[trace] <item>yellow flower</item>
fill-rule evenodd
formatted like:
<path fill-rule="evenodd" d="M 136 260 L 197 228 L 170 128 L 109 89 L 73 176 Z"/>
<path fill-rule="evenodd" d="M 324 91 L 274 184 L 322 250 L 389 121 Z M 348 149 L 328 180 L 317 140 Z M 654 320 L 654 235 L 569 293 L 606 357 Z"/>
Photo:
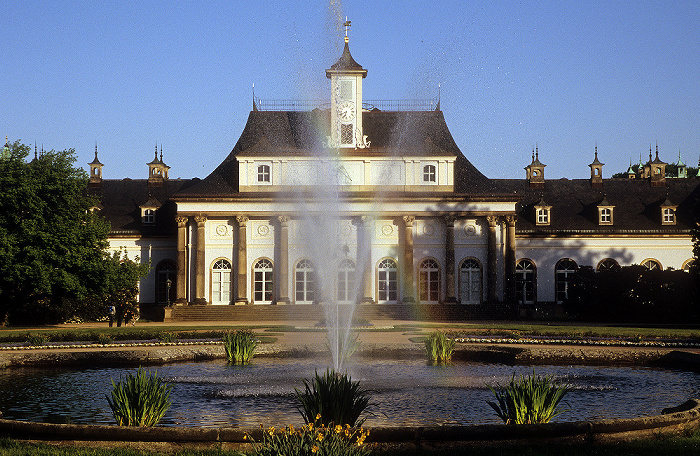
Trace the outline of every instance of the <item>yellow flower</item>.
<path fill-rule="evenodd" d="M 316 440 L 320 442 L 321 441 L 322 441 L 324 436 L 323 435 L 320 431 L 317 435 Z"/>
<path fill-rule="evenodd" d="M 315 445 L 311 448 L 312 453 L 317 453 L 317 452 L 319 449 L 319 447 Z"/>
<path fill-rule="evenodd" d="M 317 420 L 317 421 L 321 419 L 321 415 L 320 413 L 316 413 L 318 414 L 316 415 L 315 420 Z"/>
<path fill-rule="evenodd" d="M 335 428 L 335 432 L 336 434 L 340 434 L 341 433 L 343 428 L 342 427 L 341 425 L 336 425 Z"/>
<path fill-rule="evenodd" d="M 273 435 L 275 430 L 274 426 L 270 426 L 267 432 L 271 436 Z"/>

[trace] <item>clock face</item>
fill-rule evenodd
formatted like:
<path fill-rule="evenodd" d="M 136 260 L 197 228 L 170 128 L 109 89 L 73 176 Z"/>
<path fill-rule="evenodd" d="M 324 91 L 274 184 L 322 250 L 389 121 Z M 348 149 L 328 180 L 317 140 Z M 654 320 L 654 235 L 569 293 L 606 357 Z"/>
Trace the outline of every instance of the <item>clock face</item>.
<path fill-rule="evenodd" d="M 346 101 L 341 103 L 338 107 L 337 112 L 339 118 L 343 121 L 349 121 L 355 118 L 355 107 L 353 102 L 350 101 Z"/>

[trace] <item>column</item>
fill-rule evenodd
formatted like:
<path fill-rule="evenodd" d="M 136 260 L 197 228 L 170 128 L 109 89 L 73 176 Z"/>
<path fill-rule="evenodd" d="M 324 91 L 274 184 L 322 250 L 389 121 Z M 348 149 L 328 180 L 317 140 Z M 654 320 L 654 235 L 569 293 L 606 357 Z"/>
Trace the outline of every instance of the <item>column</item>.
<path fill-rule="evenodd" d="M 515 236 L 517 215 L 513 214 L 514 215 L 507 215 L 505 218 L 507 226 L 506 239 L 505 264 L 505 300 L 512 303 L 515 299 L 515 275 L 516 247 Z"/>
<path fill-rule="evenodd" d="M 496 243 L 496 228 L 498 217 L 496 216 L 487 216 L 488 227 L 488 231 L 487 235 L 488 239 L 487 266 L 487 301 L 492 303 L 497 301 L 497 259 L 498 255 Z"/>
<path fill-rule="evenodd" d="M 275 304 L 289 304 L 290 300 L 289 295 L 289 275 L 288 271 L 289 267 L 288 262 L 289 236 L 289 225 L 290 217 L 285 215 L 286 216 L 279 216 L 278 219 L 280 223 L 280 256 L 278 264 L 279 276 L 279 296 Z"/>
<path fill-rule="evenodd" d="M 445 252 L 446 288 L 446 293 L 445 302 L 452 304 L 457 303 L 456 292 L 455 256 L 454 233 L 454 225 L 456 218 L 454 215 L 444 215 L 445 225 Z"/>
<path fill-rule="evenodd" d="M 187 227 L 188 217 L 178 216 L 175 219 L 177 226 L 177 271 L 175 305 L 187 305 L 187 297 L 186 295 L 187 285 L 186 242 L 187 242 Z"/>
<path fill-rule="evenodd" d="M 197 239 L 196 253 L 195 270 L 196 281 L 195 294 L 195 304 L 203 305 L 208 303 L 205 296 L 205 273 L 206 269 L 205 258 L 205 244 L 206 240 L 205 225 L 207 220 L 206 216 L 199 215 L 194 218 L 197 225 L 197 229 L 196 233 Z"/>
<path fill-rule="evenodd" d="M 237 216 L 236 220 L 238 224 L 238 235 L 237 258 L 237 292 L 236 290 L 237 296 L 235 302 L 236 305 L 245 305 L 249 303 L 247 296 L 247 287 L 248 283 L 247 276 L 247 223 L 250 219 L 246 216 Z"/>
<path fill-rule="evenodd" d="M 404 225 L 404 241 L 403 264 L 403 302 L 416 302 L 415 291 L 415 286 L 413 274 L 413 247 L 413 224 L 415 220 L 415 216 L 403 216 Z"/>
<path fill-rule="evenodd" d="M 358 261 L 364 261 L 362 279 L 362 292 L 361 303 L 366 304 L 374 304 L 372 289 L 373 277 L 372 252 L 372 243 L 374 219 L 367 216 L 360 216 L 358 226 L 358 235 L 361 233 L 362 235 L 358 237 L 358 248 L 357 257 Z"/>

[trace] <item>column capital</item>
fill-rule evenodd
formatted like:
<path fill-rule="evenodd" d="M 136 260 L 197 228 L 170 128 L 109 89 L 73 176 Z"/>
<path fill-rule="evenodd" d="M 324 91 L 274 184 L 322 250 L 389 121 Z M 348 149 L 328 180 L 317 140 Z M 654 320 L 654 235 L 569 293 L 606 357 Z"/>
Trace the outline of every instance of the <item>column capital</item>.
<path fill-rule="evenodd" d="M 511 226 L 515 226 L 517 219 L 517 215 L 515 214 L 509 214 L 511 215 L 506 215 L 505 218 L 506 222 L 509 227 Z"/>
<path fill-rule="evenodd" d="M 175 220 L 179 227 L 183 227 L 188 221 L 188 217 L 182 216 L 177 216 L 176 215 Z"/>
<path fill-rule="evenodd" d="M 240 216 L 236 216 L 236 221 L 238 222 L 239 226 L 245 226 L 248 221 L 249 221 L 249 217 L 248 216 L 238 215 Z"/>
<path fill-rule="evenodd" d="M 198 225 L 202 225 L 207 221 L 207 217 L 203 215 L 198 215 L 194 217 L 194 218 Z"/>
<path fill-rule="evenodd" d="M 406 225 L 411 225 L 413 224 L 415 220 L 415 216 L 411 215 L 407 215 L 402 217 Z"/>
<path fill-rule="evenodd" d="M 491 215 L 487 215 L 486 218 L 490 228 L 494 228 L 497 225 L 499 218 L 498 216 Z"/>
<path fill-rule="evenodd" d="M 277 217 L 279 221 L 282 225 L 284 225 L 288 224 L 291 219 L 291 217 L 287 215 L 283 215 Z"/>

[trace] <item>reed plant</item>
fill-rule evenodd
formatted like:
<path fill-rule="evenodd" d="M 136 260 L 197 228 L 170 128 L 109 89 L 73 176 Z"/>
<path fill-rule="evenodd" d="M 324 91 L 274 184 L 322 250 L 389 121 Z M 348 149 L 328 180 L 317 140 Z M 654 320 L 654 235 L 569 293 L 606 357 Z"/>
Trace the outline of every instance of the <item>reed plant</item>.
<path fill-rule="evenodd" d="M 428 362 L 432 364 L 445 364 L 450 362 L 457 342 L 453 338 L 449 338 L 443 331 L 435 331 L 429 335 L 425 342 L 426 352 L 427 352 Z"/>
<path fill-rule="evenodd" d="M 151 373 L 139 368 L 135 376 L 129 372 L 126 377 L 117 382 L 112 379 L 113 390 L 107 399 L 118 426 L 155 426 L 171 406 L 170 393 L 173 387 L 158 377 L 157 372 Z"/>
<path fill-rule="evenodd" d="M 254 333 L 252 331 L 245 329 L 234 331 L 228 331 L 224 333 L 222 338 L 226 354 L 229 362 L 236 364 L 247 364 L 252 360 L 257 343 Z"/>
<path fill-rule="evenodd" d="M 278 429 L 271 427 L 267 429 L 261 428 L 261 435 L 257 443 L 251 435 L 246 434 L 245 439 L 253 443 L 253 450 L 249 455 L 256 456 L 305 456 L 309 455 L 344 456 L 365 456 L 370 453 L 363 442 L 369 434 L 367 430 L 332 424 L 328 425 L 321 423 L 319 418 L 318 423 L 310 423 L 303 425 L 300 429 L 296 429 L 291 425 Z"/>
<path fill-rule="evenodd" d="M 368 408 L 371 397 L 370 391 L 360 388 L 360 381 L 353 381 L 347 373 L 339 373 L 332 369 L 328 369 L 322 374 L 315 372 L 314 378 L 309 381 L 304 380 L 304 392 L 296 389 L 297 409 L 307 423 L 319 423 L 327 426 L 332 424 L 355 426 L 361 426 L 367 418 L 359 418 Z"/>
<path fill-rule="evenodd" d="M 489 386 L 497 401 L 487 401 L 504 423 L 509 424 L 527 424 L 546 423 L 566 410 L 558 408 L 560 403 L 569 390 L 569 386 L 556 384 L 550 376 L 537 376 L 533 371 L 532 375 L 526 377 L 522 375 L 516 380 L 515 372 L 508 386 L 496 388 Z"/>

